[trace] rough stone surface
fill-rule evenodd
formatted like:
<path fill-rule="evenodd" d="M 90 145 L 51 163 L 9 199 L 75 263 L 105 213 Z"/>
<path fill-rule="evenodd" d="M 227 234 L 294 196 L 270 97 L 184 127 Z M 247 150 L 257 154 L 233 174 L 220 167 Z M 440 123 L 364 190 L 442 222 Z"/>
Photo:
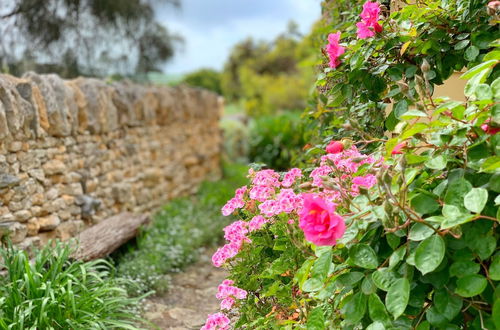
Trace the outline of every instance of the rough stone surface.
<path fill-rule="evenodd" d="M 220 98 L 214 94 L 199 89 L 143 86 L 127 82 L 109 84 L 98 79 L 82 78 L 66 81 L 53 74 L 43 75 L 30 72 L 19 78 L 0 74 L 0 236 L 9 230 L 15 237 L 15 241 L 24 247 L 27 241 L 44 243 L 51 238 L 68 239 L 87 227 L 121 212 L 150 212 L 172 198 L 190 193 L 206 178 L 217 178 L 220 174 L 221 132 L 218 125 L 222 104 Z"/>

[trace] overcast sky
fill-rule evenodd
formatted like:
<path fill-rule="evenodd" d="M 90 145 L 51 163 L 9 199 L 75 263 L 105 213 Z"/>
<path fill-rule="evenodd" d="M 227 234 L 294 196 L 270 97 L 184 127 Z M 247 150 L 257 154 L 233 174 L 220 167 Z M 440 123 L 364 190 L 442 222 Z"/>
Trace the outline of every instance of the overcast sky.
<path fill-rule="evenodd" d="M 182 7 L 179 11 L 171 8 L 162 8 L 157 11 L 158 18 L 170 31 L 182 35 L 185 40 L 184 46 L 166 66 L 164 71 L 168 74 L 177 74 L 189 72 L 201 68 L 210 68 L 221 69 L 233 45 L 249 36 L 258 39 L 271 40 L 279 34 L 285 31 L 289 21 L 294 20 L 299 26 L 301 32 L 307 32 L 313 23 L 320 15 L 320 0 L 182 0 Z"/>

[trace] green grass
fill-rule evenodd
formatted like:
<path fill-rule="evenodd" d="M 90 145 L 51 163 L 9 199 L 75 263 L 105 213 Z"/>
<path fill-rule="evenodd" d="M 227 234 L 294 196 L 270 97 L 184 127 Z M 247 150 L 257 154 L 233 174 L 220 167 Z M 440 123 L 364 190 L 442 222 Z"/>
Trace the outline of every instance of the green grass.
<path fill-rule="evenodd" d="M 136 318 L 138 299 L 128 298 L 126 291 L 122 289 L 123 285 L 134 285 L 120 279 L 115 279 L 112 275 L 113 268 L 107 261 L 101 260 L 86 262 L 71 260 L 70 255 L 72 251 L 68 245 L 58 243 L 54 246 L 47 245 L 41 250 L 35 252 L 35 258 L 32 262 L 25 251 L 17 250 L 10 246 L 0 249 L 2 264 L 7 271 L 6 276 L 0 277 L 0 329 L 20 330 L 25 329 L 135 329 L 134 324 L 140 319 Z"/>
<path fill-rule="evenodd" d="M 135 286 L 128 286 L 127 289 L 131 295 L 139 295 L 153 290 L 162 292 L 168 288 L 168 273 L 178 272 L 186 265 L 195 261 L 201 247 L 216 243 L 221 239 L 223 227 L 229 223 L 230 219 L 221 215 L 220 210 L 227 200 L 232 197 L 236 188 L 246 183 L 245 175 L 247 167 L 240 165 L 232 164 L 224 167 L 224 179 L 214 182 L 204 182 L 195 196 L 174 199 L 154 215 L 152 224 L 144 229 L 135 242 L 122 248 L 114 257 L 117 262 L 118 275 L 134 282 Z"/>

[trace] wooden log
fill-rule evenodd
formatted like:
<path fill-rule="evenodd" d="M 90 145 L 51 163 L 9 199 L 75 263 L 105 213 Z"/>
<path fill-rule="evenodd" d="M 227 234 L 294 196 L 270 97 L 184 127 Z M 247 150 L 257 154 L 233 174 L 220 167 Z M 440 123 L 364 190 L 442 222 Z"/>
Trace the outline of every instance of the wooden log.
<path fill-rule="evenodd" d="M 78 247 L 72 256 L 73 258 L 86 261 L 105 257 L 107 256 L 129 240 L 137 235 L 140 227 L 150 221 L 149 216 L 143 214 L 139 215 L 128 213 L 122 213 L 109 218 L 81 232 L 77 237 Z"/>

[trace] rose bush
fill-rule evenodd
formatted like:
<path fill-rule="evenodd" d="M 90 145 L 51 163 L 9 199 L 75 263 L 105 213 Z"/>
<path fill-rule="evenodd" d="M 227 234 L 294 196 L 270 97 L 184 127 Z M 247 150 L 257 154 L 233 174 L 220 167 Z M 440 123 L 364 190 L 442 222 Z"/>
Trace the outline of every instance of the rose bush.
<path fill-rule="evenodd" d="M 204 329 L 246 328 L 251 329 L 500 329 L 500 252 L 498 248 L 500 208 L 500 80 L 499 76 L 500 46 L 490 25 L 491 12 L 485 1 L 459 1 L 419 2 L 392 14 L 390 20 L 381 20 L 374 2 L 365 3 L 362 18 L 363 27 L 351 28 L 358 15 L 352 14 L 351 26 L 347 30 L 352 39 L 341 47 L 340 39 L 329 37 L 327 53 L 336 70 L 328 68 L 319 83 L 333 79 L 344 80 L 326 91 L 327 98 L 341 96 L 342 100 L 336 105 L 324 103 L 322 108 L 344 107 L 326 131 L 325 143 L 309 150 L 310 167 L 281 173 L 269 169 L 249 171 L 250 184 L 241 188 L 223 209 L 224 214 L 236 214 L 241 219 L 224 229 L 227 243 L 213 255 L 214 266 L 227 268 L 231 274 L 222 287 L 230 286 L 234 293 L 219 295 L 230 300 L 221 304 L 225 317 L 220 325 L 211 326 L 212 318 L 221 319 L 220 313 L 210 317 Z M 455 67 L 466 65 L 470 69 L 461 76 L 467 80 L 464 101 L 432 97 L 433 84 L 447 78 L 444 66 Z M 376 117 L 386 124 L 385 136 L 375 134 L 370 125 L 365 128 L 366 117 L 355 123 L 354 119 L 367 115 L 366 109 L 381 111 Z M 431 54 L 438 35 L 445 41 L 454 40 L 451 63 L 443 63 L 446 54 Z M 385 113 L 380 97 L 389 98 L 395 105 L 392 112 Z M 359 70 L 375 81 L 368 85 L 359 82 Z M 464 40 L 465 47 L 477 47 L 466 55 L 455 45 Z M 354 58 L 371 47 L 366 63 Z M 371 101 L 377 80 L 384 83 Z M 374 35 L 359 39 L 357 29 Z M 411 42 L 407 45 L 406 33 L 412 33 Z M 373 69 L 383 63 L 385 69 Z"/>

